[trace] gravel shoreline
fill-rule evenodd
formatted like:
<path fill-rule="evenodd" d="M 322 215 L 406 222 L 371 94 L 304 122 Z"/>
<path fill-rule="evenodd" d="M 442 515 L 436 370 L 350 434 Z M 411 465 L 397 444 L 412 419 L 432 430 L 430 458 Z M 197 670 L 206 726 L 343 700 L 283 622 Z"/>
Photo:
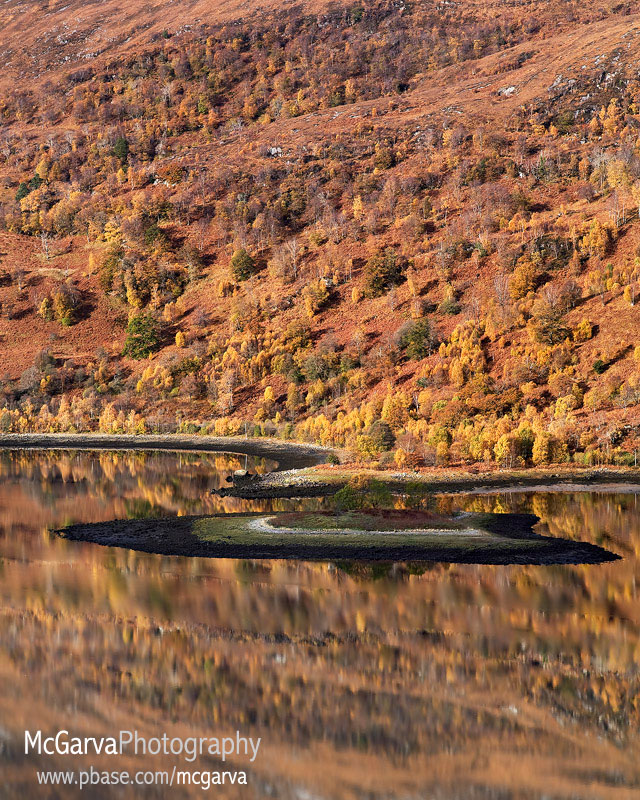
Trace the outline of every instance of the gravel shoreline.
<path fill-rule="evenodd" d="M 484 494 L 498 492 L 541 491 L 607 491 L 632 492 L 640 489 L 640 470 L 615 469 L 593 470 L 560 472 L 551 469 L 547 473 L 531 470 L 529 475 L 526 470 L 504 474 L 496 473 L 478 474 L 448 471 L 440 476 L 411 473 L 365 472 L 369 477 L 383 482 L 392 493 L 405 493 L 408 485 L 419 486 L 425 493 L 438 494 Z M 245 499 L 294 498 L 331 496 L 348 484 L 350 479 L 360 473 L 356 470 L 347 473 L 341 468 L 322 467 L 307 473 L 296 469 L 266 473 L 250 484 L 220 489 L 218 494 Z"/>
<path fill-rule="evenodd" d="M 278 470 L 293 470 L 325 463 L 333 450 L 317 445 L 271 439 L 253 439 L 242 437 L 221 437 L 177 434 L 155 435 L 96 434 L 92 433 L 71 434 L 67 433 L 29 433 L 25 434 L 0 434 L 0 449 L 19 449 L 144 450 L 189 451 L 198 452 L 224 452 L 273 459 L 278 462 Z"/>
<path fill-rule="evenodd" d="M 174 434 L 154 435 L 39 433 L 0 434 L 0 449 L 151 450 L 206 452 L 224 452 L 270 459 L 277 462 L 277 470 L 259 476 L 251 483 L 219 489 L 218 494 L 244 499 L 304 498 L 330 496 L 346 485 L 353 476 L 364 473 L 382 482 L 393 492 L 403 493 L 409 484 L 420 485 L 424 492 L 437 494 L 536 491 L 636 491 L 640 486 L 640 468 L 539 468 L 486 472 L 463 469 L 443 469 L 441 474 L 389 472 L 329 466 L 327 462 L 336 449 L 313 444 L 280 440 Z M 321 468 L 307 472 L 308 466 Z"/>

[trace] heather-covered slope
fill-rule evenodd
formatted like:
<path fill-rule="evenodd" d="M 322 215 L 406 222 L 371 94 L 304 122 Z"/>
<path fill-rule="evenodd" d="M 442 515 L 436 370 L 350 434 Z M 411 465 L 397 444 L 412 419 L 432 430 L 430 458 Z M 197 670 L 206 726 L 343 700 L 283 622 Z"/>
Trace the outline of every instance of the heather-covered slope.
<path fill-rule="evenodd" d="M 93 2 L 57 0 L 6 0 L 0 9 L 0 28 L 2 32 L 0 55 L 3 65 L 3 82 L 9 87 L 15 79 L 31 81 L 93 63 L 102 57 L 137 52 L 166 31 L 187 31 L 206 23 L 235 22 L 274 8 L 285 8 L 290 4 L 283 0 L 265 0 L 255 3 L 250 0 L 218 0 L 214 3 L 203 0 L 172 0 L 152 3 L 141 0 L 133 0 L 124 4 L 113 0 L 97 0 Z M 296 6 L 323 8 L 323 3 L 306 3 L 301 1 Z"/>
<path fill-rule="evenodd" d="M 508 465 L 562 461 L 634 461 L 640 378 L 637 305 L 640 162 L 638 157 L 640 21 L 635 5 L 559 4 L 381 4 L 277 7 L 252 12 L 231 3 L 212 12 L 193 3 L 110 10 L 109 4 L 43 11 L 20 41 L 21 20 L 5 4 L 4 76 L 24 75 L 2 94 L 0 277 L 2 429 L 182 430 L 273 433 L 352 447 L 360 458 L 407 464 L 488 460 Z M 58 56 L 47 44 L 56 26 L 77 16 L 77 30 L 111 32 L 99 47 L 68 35 Z"/>

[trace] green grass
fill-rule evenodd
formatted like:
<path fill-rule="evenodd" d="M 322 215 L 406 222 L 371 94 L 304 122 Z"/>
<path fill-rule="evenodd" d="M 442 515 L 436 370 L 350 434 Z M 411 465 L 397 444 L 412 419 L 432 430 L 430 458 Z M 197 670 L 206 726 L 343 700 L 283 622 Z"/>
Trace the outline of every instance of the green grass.
<path fill-rule="evenodd" d="M 291 513 L 278 514 L 268 518 L 270 525 L 277 529 L 340 531 L 350 530 L 388 532 L 414 530 L 441 530 L 464 531 L 466 526 L 460 521 L 425 513 L 347 511 L 339 514 L 333 514 L 329 512 Z"/>
<path fill-rule="evenodd" d="M 204 518 L 194 521 L 192 533 L 200 541 L 220 546 L 250 548 L 258 554 L 264 552 L 295 551 L 300 558 L 316 555 L 366 558 L 368 553 L 375 553 L 378 559 L 386 550 L 391 558 L 398 558 L 398 554 L 406 551 L 406 557 L 413 559 L 420 557 L 429 561 L 431 551 L 439 553 L 443 551 L 469 554 L 497 549 L 503 552 L 530 551 L 545 547 L 546 542 L 541 539 L 522 540 L 502 538 L 484 530 L 478 534 L 454 521 L 449 522 L 451 533 L 441 533 L 446 528 L 438 523 L 430 533 L 428 529 L 380 530 L 381 520 L 377 515 L 354 512 L 338 517 L 313 513 L 300 515 L 296 527 L 287 523 L 294 515 L 288 514 L 237 518 L 221 517 Z M 255 527 L 259 521 L 281 526 L 272 530 Z"/>

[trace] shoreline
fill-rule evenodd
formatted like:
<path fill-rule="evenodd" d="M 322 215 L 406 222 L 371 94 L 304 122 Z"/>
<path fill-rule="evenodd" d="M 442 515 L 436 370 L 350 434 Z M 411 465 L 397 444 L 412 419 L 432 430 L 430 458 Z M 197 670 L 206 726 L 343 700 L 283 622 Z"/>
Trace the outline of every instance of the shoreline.
<path fill-rule="evenodd" d="M 327 463 L 329 456 L 338 452 L 335 448 L 302 442 L 240 437 L 222 437 L 180 434 L 141 435 L 85 433 L 0 434 L 0 449 L 123 450 L 190 452 L 224 452 L 274 460 L 278 463 L 275 471 L 259 476 L 250 484 L 219 489 L 219 495 L 247 499 L 297 498 L 332 496 L 357 475 L 380 481 L 393 492 L 402 493 L 410 486 L 433 494 L 474 493 L 489 493 L 496 491 L 629 491 L 640 487 L 640 467 L 596 467 L 556 466 L 501 470 L 481 471 L 476 468 L 444 467 L 432 472 L 413 472 L 381 471 L 355 465 L 331 466 Z"/>
<path fill-rule="evenodd" d="M 426 473 L 395 473 L 363 469 L 348 470 L 342 467 L 333 468 L 326 465 L 319 465 L 310 469 L 279 471 L 265 474 L 247 486 L 235 486 L 219 490 L 219 495 L 247 499 L 295 498 L 331 496 L 348 484 L 355 476 L 365 476 L 371 480 L 381 481 L 392 493 L 404 493 L 410 488 L 433 494 L 483 494 L 503 491 L 507 492 L 530 491 L 631 491 L 635 488 L 640 489 L 640 469 L 620 468 L 575 468 L 563 470 L 534 468 L 487 473 L 475 473 L 460 469 L 443 470 L 441 474 Z"/>
<path fill-rule="evenodd" d="M 271 459 L 278 462 L 277 471 L 303 468 L 325 463 L 333 449 L 317 445 L 273 439 L 254 439 L 242 437 L 222 437 L 182 434 L 132 435 L 128 434 L 70 433 L 34 433 L 16 434 L 0 434 L 0 449 L 119 450 L 150 450 L 198 452 L 223 452 Z"/>
<path fill-rule="evenodd" d="M 142 520 L 119 520 L 93 525 L 75 525 L 55 532 L 67 539 L 164 555 L 235 558 L 275 558 L 329 561 L 342 558 L 369 561 L 436 561 L 483 564 L 536 563 L 599 563 L 617 556 L 583 542 L 568 542 L 537 537 L 537 542 L 524 542 L 530 537 L 512 526 L 518 515 L 507 515 L 490 525 L 456 534 L 443 530 L 421 531 L 422 539 L 415 542 L 418 531 L 396 531 L 411 540 L 401 545 L 387 538 L 369 542 L 371 532 L 342 529 L 338 548 L 327 541 L 336 534 L 329 531 L 272 528 L 253 513 L 229 515 Z M 273 459 L 278 464 L 275 471 L 257 477 L 251 483 L 217 490 L 220 495 L 247 499 L 313 497 L 331 496 L 357 475 L 380 481 L 394 493 L 417 491 L 431 494 L 539 490 L 565 491 L 632 488 L 640 485 L 640 470 L 613 468 L 588 469 L 556 468 L 483 472 L 451 468 L 427 473 L 405 473 L 360 469 L 355 465 L 333 466 L 325 463 L 333 450 L 310 444 L 275 440 L 185 435 L 160 435 L 56 434 L 0 434 L 0 447 L 5 449 L 182 451 L 195 452 L 226 452 Z M 266 540 L 254 541 L 223 539 L 208 541 L 195 534 L 197 528 L 223 519 L 225 528 L 249 516 L 255 519 L 248 532 Z M 496 533 L 501 541 L 487 541 L 482 532 Z M 498 530 L 509 522 L 509 531 Z"/>

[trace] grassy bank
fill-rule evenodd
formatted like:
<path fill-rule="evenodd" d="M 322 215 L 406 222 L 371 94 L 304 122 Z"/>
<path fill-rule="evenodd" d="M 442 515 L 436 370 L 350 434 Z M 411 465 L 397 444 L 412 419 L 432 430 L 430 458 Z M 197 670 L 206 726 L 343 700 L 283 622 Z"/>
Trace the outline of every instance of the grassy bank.
<path fill-rule="evenodd" d="M 505 470 L 481 471 L 477 469 L 447 468 L 408 473 L 372 470 L 353 465 L 333 467 L 326 464 L 321 464 L 312 467 L 266 474 L 249 486 L 233 487 L 222 492 L 227 495 L 246 498 L 331 496 L 356 478 L 366 478 L 380 482 L 393 493 L 404 493 L 413 488 L 426 494 L 435 493 L 473 492 L 483 490 L 512 490 L 557 487 L 566 491 L 583 487 L 594 488 L 598 486 L 640 486 L 640 468 L 579 468 L 574 466 Z"/>

